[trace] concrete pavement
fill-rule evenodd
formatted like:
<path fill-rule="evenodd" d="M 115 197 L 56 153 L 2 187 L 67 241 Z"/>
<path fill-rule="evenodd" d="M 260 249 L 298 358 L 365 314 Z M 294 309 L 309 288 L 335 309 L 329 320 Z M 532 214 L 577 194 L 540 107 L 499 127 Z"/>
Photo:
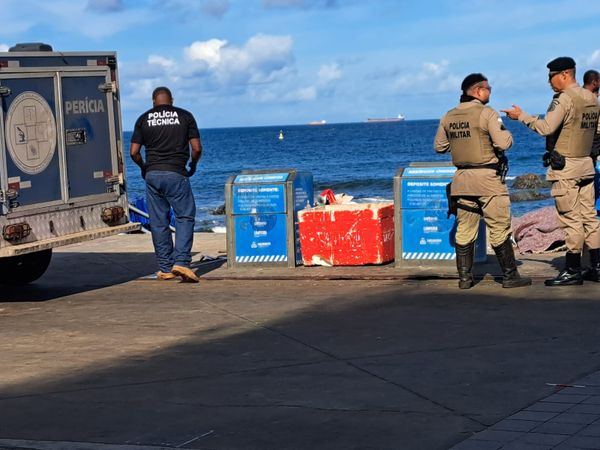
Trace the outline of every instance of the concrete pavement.
<path fill-rule="evenodd" d="M 217 261 L 200 264 L 201 255 L 219 256 L 225 248 L 224 235 L 201 235 L 196 239 L 194 260 L 202 280 L 198 285 L 159 281 L 146 276 L 156 270 L 149 235 L 117 236 L 57 250 L 49 272 L 36 283 L 21 289 L 3 289 L 0 315 L 0 447 L 47 449 L 109 449 L 172 448 L 207 449 L 416 449 L 559 448 L 594 448 L 589 436 L 598 425 L 593 404 L 598 395 L 600 308 L 597 283 L 571 288 L 546 288 L 540 283 L 561 262 L 557 255 L 526 259 L 520 269 L 535 276 L 534 287 L 504 290 L 488 274 L 470 291 L 459 291 L 450 271 L 441 270 L 414 278 L 414 273 L 391 267 L 230 270 Z M 572 407 L 586 425 L 582 427 L 561 427 L 561 434 L 548 423 Z M 552 416 L 516 415 L 561 403 L 570 405 Z M 586 387 L 567 388 L 560 385 L 579 384 Z"/>

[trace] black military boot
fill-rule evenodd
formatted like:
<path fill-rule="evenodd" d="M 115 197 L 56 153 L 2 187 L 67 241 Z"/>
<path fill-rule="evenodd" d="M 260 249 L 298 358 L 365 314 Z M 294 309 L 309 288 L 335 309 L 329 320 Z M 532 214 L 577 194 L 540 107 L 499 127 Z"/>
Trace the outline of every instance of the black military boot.
<path fill-rule="evenodd" d="M 513 246 L 510 237 L 506 239 L 506 241 L 497 247 L 493 247 L 503 273 L 502 286 L 504 288 L 512 288 L 532 285 L 532 280 L 528 277 L 521 277 L 517 269 Z"/>
<path fill-rule="evenodd" d="M 456 261 L 459 278 L 459 282 L 458 287 L 461 289 L 470 289 L 473 285 L 473 277 L 471 272 L 473 264 L 475 242 L 469 243 L 471 244 L 463 245 L 455 244 L 456 256 Z"/>
<path fill-rule="evenodd" d="M 600 249 L 589 249 L 591 267 L 586 267 L 582 269 L 581 273 L 584 280 L 597 282 L 600 281 Z"/>
<path fill-rule="evenodd" d="M 545 280 L 545 285 L 548 286 L 583 285 L 583 280 L 581 272 L 581 253 L 575 253 L 567 252 L 565 258 L 566 259 L 565 268 L 561 271 L 557 277 L 553 279 Z"/>

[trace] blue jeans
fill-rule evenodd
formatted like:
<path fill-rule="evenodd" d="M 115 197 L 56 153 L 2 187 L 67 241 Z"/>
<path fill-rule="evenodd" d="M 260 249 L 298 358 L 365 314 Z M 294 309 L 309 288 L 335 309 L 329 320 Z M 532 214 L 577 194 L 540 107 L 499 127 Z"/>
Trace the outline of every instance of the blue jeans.
<path fill-rule="evenodd" d="M 189 267 L 191 262 L 191 252 L 195 220 L 196 208 L 189 180 L 188 178 L 178 173 L 167 171 L 149 171 L 145 176 L 147 198 L 150 220 L 151 233 L 159 269 L 164 272 L 171 272 L 173 265 Z M 171 206 L 175 214 L 176 221 L 175 246 L 169 228 Z"/>

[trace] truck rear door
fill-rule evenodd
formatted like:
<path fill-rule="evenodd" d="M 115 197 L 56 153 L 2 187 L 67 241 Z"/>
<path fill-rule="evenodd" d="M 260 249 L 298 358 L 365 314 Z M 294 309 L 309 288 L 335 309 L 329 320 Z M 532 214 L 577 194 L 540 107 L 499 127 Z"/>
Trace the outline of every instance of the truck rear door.
<path fill-rule="evenodd" d="M 56 120 L 57 115 L 57 76 L 53 73 L 37 73 L 25 75 L 12 75 L 8 78 L 0 78 L 0 85 L 5 88 L 2 98 L 1 114 L 3 127 L 1 133 L 6 146 L 0 171 L 4 172 L 2 178 L 8 189 L 14 191 L 19 195 L 16 199 L 19 207 L 27 207 L 33 205 L 48 205 L 63 203 L 63 186 L 61 147 L 59 140 L 59 128 Z"/>
<path fill-rule="evenodd" d="M 8 208 L 12 212 L 87 200 L 91 197 L 98 201 L 116 199 L 118 192 L 112 192 L 114 184 L 107 184 L 106 179 L 118 174 L 114 106 L 110 91 L 110 73 L 107 67 L 98 66 L 80 71 L 71 70 L 46 73 L 0 75 L 0 85 L 8 89 L 2 97 L 2 134 L 6 143 L 6 150 L 0 161 L 4 189 L 15 191 L 18 195 Z"/>
<path fill-rule="evenodd" d="M 117 173 L 116 164 L 116 145 L 113 104 L 109 94 L 99 87 L 109 85 L 110 80 L 108 71 L 61 74 L 61 88 L 65 137 L 66 158 L 68 185 L 68 196 L 70 200 L 93 195 L 107 194 L 107 184 L 104 179 Z"/>

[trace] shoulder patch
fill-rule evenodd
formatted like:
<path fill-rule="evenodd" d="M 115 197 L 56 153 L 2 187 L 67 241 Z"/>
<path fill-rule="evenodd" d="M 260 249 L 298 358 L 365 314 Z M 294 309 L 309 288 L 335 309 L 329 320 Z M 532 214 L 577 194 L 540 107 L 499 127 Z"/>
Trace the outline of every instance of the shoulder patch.
<path fill-rule="evenodd" d="M 552 101 L 548 108 L 547 112 L 550 112 L 555 110 L 555 109 L 559 104 L 560 103 L 557 96 L 555 96 Z"/>

